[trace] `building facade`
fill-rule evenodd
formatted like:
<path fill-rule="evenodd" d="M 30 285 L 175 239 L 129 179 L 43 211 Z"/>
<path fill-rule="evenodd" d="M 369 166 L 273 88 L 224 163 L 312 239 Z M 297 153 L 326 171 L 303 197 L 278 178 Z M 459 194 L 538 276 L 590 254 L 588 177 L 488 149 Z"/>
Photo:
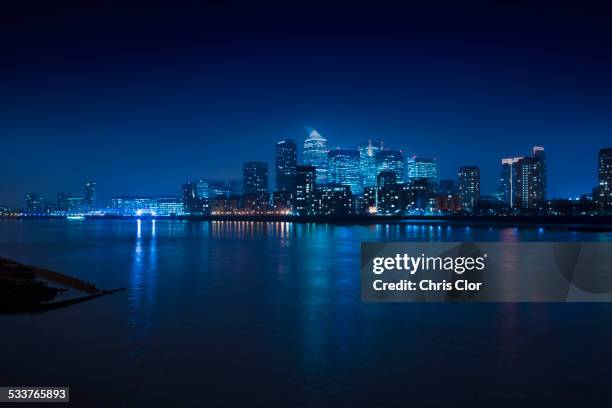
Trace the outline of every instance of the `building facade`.
<path fill-rule="evenodd" d="M 523 157 L 515 157 L 513 158 L 505 158 L 501 160 L 500 187 L 500 192 L 502 201 L 507 208 L 516 208 L 517 204 L 517 177 L 516 179 L 518 163 Z"/>
<path fill-rule="evenodd" d="M 373 143 L 370 139 L 368 143 L 359 147 L 360 176 L 361 182 L 361 188 L 372 187 L 376 186 L 376 178 L 378 174 L 378 168 L 376 160 L 376 153 L 382 149 L 382 143 Z"/>
<path fill-rule="evenodd" d="M 305 165 L 296 167 L 295 196 L 293 202 L 293 212 L 297 215 L 315 215 L 316 213 L 315 199 L 316 187 L 316 170 L 315 166 Z"/>
<path fill-rule="evenodd" d="M 545 210 L 546 192 L 546 165 L 544 149 L 537 146 L 533 148 L 533 152 L 531 157 L 524 157 L 517 161 L 516 166 L 516 206 L 524 211 L 531 212 L 542 212 Z"/>
<path fill-rule="evenodd" d="M 459 169 L 458 174 L 458 191 L 461 204 L 463 211 L 472 213 L 474 211 L 480 197 L 480 169 L 476 166 L 464 166 Z"/>
<path fill-rule="evenodd" d="M 352 194 L 360 194 L 360 172 L 359 153 L 357 150 L 335 149 L 328 152 L 328 181 L 332 184 L 336 184 L 349 186 Z"/>
<path fill-rule="evenodd" d="M 245 162 L 243 168 L 243 174 L 244 192 L 245 196 L 251 196 L 263 194 L 268 194 L 268 164 L 264 162 L 255 161 Z"/>
<path fill-rule="evenodd" d="M 375 153 L 375 157 L 377 166 L 377 175 L 384 171 L 391 171 L 395 173 L 397 178 L 397 183 L 402 183 L 404 180 L 404 160 L 403 153 L 399 151 L 389 150 L 381 150 Z"/>
<path fill-rule="evenodd" d="M 407 160 L 407 169 L 408 181 L 412 180 L 421 179 L 425 178 L 429 180 L 430 184 L 437 185 L 439 179 L 438 166 L 436 159 L 432 158 L 416 157 L 412 157 Z"/>
<path fill-rule="evenodd" d="M 303 158 L 304 164 L 314 166 L 316 169 L 316 182 L 319 184 L 323 184 L 328 182 L 327 169 L 327 157 L 328 151 L 326 139 L 314 129 L 309 129 L 309 136 L 305 139 L 303 147 Z"/>
<path fill-rule="evenodd" d="M 294 191 L 297 160 L 297 147 L 294 141 L 290 140 L 284 140 L 277 143 L 275 149 L 276 191 L 285 191 L 290 192 Z"/>
<path fill-rule="evenodd" d="M 609 148 L 601 149 L 599 153 L 598 168 L 598 178 L 597 197 L 595 198 L 600 209 L 604 211 L 612 211 L 612 147 Z"/>

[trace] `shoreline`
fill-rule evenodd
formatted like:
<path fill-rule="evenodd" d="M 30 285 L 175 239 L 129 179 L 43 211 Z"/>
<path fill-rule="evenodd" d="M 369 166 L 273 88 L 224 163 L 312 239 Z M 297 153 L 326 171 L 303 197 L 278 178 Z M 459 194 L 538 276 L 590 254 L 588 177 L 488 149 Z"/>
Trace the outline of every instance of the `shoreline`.
<path fill-rule="evenodd" d="M 198 215 L 164 216 L 94 215 L 86 215 L 85 220 L 153 220 L 212 221 L 243 222 L 284 222 L 304 224 L 313 223 L 317 224 L 348 225 L 407 224 L 411 223 L 425 225 L 465 225 L 497 227 L 551 227 L 567 229 L 598 231 L 607 232 L 612 230 L 612 215 L 584 216 L 528 216 L 524 215 L 508 216 L 472 216 L 468 215 L 418 216 L 375 216 L 361 215 L 339 216 L 302 216 L 280 215 Z M 17 220 L 65 220 L 66 216 L 0 216 L 0 219 Z"/>

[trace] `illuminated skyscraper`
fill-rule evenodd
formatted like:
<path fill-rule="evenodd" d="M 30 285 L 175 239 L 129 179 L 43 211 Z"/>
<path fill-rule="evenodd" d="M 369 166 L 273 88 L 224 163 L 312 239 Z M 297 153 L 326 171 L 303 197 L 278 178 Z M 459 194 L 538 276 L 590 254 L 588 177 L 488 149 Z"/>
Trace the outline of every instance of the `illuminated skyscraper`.
<path fill-rule="evenodd" d="M 423 178 L 427 179 L 431 186 L 438 184 L 438 164 L 435 158 L 412 157 L 407 160 L 407 170 L 408 180 L 410 181 Z"/>
<path fill-rule="evenodd" d="M 197 196 L 200 200 L 202 200 L 212 198 L 210 192 L 209 183 L 207 179 L 201 178 L 195 185 Z"/>
<path fill-rule="evenodd" d="M 316 169 L 316 182 L 320 184 L 326 183 L 328 181 L 327 172 L 327 155 L 328 151 L 327 146 L 327 140 L 324 138 L 314 129 L 309 128 L 309 135 L 304 142 L 303 155 L 304 164 L 314 166 Z"/>
<path fill-rule="evenodd" d="M 541 146 L 534 147 L 532 156 L 519 159 L 516 164 L 516 206 L 523 210 L 543 212 L 546 198 L 546 164 L 544 150 Z"/>
<path fill-rule="evenodd" d="M 330 183 L 349 186 L 352 194 L 361 194 L 360 187 L 360 177 L 359 154 L 358 150 L 336 149 L 328 152 L 328 179 Z"/>
<path fill-rule="evenodd" d="M 372 187 L 376 186 L 376 179 L 378 174 L 378 170 L 376 160 L 376 153 L 381 150 L 382 143 L 373 143 L 370 139 L 367 144 L 359 147 L 360 172 L 361 180 L 361 188 Z"/>
<path fill-rule="evenodd" d="M 297 148 L 295 142 L 291 140 L 283 140 L 276 144 L 275 158 L 276 176 L 276 191 L 285 191 L 290 192 L 294 191 L 297 160 Z"/>
<path fill-rule="evenodd" d="M 612 147 L 609 148 L 601 149 L 599 153 L 598 174 L 598 194 L 597 201 L 600 207 L 605 210 L 612 210 Z"/>
<path fill-rule="evenodd" d="M 244 163 L 243 170 L 244 194 L 247 195 L 254 195 L 267 194 L 268 190 L 268 164 L 264 162 L 252 161 Z"/>
<path fill-rule="evenodd" d="M 397 183 L 402 183 L 404 179 L 404 158 L 402 152 L 398 151 L 390 150 L 381 150 L 375 153 L 375 157 L 377 168 L 377 175 L 384 171 L 391 171 L 395 173 L 397 178 Z"/>
<path fill-rule="evenodd" d="M 517 167 L 518 162 L 523 158 L 521 157 L 516 157 L 514 158 L 506 158 L 502 159 L 501 164 L 500 185 L 500 189 L 502 196 L 502 200 L 508 208 L 515 208 L 517 205 L 516 201 L 517 195 L 517 185 L 516 181 Z"/>
<path fill-rule="evenodd" d="M 297 166 L 296 171 L 296 181 L 294 207 L 294 213 L 298 215 L 315 215 L 316 213 L 315 199 L 316 185 L 316 170 L 314 166 L 307 165 L 305 166 Z"/>
<path fill-rule="evenodd" d="M 468 212 L 472 212 L 476 206 L 480 197 L 480 172 L 478 166 L 464 166 L 459 169 L 458 174 L 458 187 L 461 204 L 464 211 Z"/>
<path fill-rule="evenodd" d="M 84 198 L 85 204 L 90 211 L 95 209 L 97 204 L 97 186 L 95 182 L 91 181 L 86 181 L 84 188 Z"/>

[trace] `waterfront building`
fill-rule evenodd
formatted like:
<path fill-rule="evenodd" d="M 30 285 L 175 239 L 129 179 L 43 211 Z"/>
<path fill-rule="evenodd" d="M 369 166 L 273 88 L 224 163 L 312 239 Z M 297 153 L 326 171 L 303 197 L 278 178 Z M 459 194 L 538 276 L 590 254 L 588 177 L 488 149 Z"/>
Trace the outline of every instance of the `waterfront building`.
<path fill-rule="evenodd" d="M 202 178 L 196 182 L 195 186 L 197 197 L 201 200 L 205 200 L 211 198 L 211 191 L 210 189 L 208 180 Z"/>
<path fill-rule="evenodd" d="M 226 190 L 228 195 L 231 196 L 238 196 L 243 194 L 244 192 L 243 188 L 244 186 L 242 181 L 238 180 L 231 180 L 226 183 Z"/>
<path fill-rule="evenodd" d="M 328 151 L 326 139 L 314 129 L 309 129 L 309 136 L 305 139 L 303 147 L 303 159 L 305 164 L 314 166 L 316 169 L 316 182 L 319 184 L 323 184 L 328 181 L 327 172 L 327 157 Z"/>
<path fill-rule="evenodd" d="M 352 195 L 350 187 L 347 185 L 331 184 L 319 186 L 316 189 L 315 207 L 318 215 L 326 216 L 343 215 L 351 215 L 353 206 L 352 201 Z"/>
<path fill-rule="evenodd" d="M 280 214 L 286 214 L 291 213 L 293 206 L 294 197 L 292 192 L 287 191 L 276 191 L 272 193 L 272 206 L 275 213 Z"/>
<path fill-rule="evenodd" d="M 458 191 L 462 207 L 465 212 L 473 212 L 478 202 L 480 195 L 480 172 L 478 166 L 464 166 L 459 169 L 458 174 Z"/>
<path fill-rule="evenodd" d="M 435 206 L 435 189 L 429 178 L 417 178 L 402 186 L 402 209 L 410 214 L 422 214 L 431 211 Z"/>
<path fill-rule="evenodd" d="M 391 171 L 395 173 L 398 183 L 402 183 L 404 179 L 404 160 L 403 153 L 399 151 L 389 150 L 381 150 L 375 153 L 375 158 L 377 166 L 377 174 L 384 171 Z"/>
<path fill-rule="evenodd" d="M 116 196 L 111 198 L 111 207 L 114 214 L 130 216 L 141 215 L 157 215 L 157 203 L 155 197 L 143 196 Z"/>
<path fill-rule="evenodd" d="M 376 153 L 382 150 L 382 143 L 374 143 L 370 139 L 367 144 L 359 147 L 359 155 L 361 188 L 372 187 L 376 187 L 376 178 L 378 174 L 378 168 L 376 160 Z"/>
<path fill-rule="evenodd" d="M 604 211 L 612 211 L 612 147 L 603 149 L 599 150 L 598 165 L 598 179 L 597 194 L 594 198 L 596 197 L 597 203 L 600 209 Z"/>
<path fill-rule="evenodd" d="M 360 194 L 360 178 L 359 153 L 357 150 L 339 149 L 330 150 L 328 154 L 328 178 L 330 183 L 349 186 L 352 194 Z"/>
<path fill-rule="evenodd" d="M 291 140 L 284 140 L 277 143 L 275 151 L 276 187 L 276 191 L 283 191 L 290 192 L 294 191 L 297 160 L 297 148 L 295 142 Z"/>
<path fill-rule="evenodd" d="M 97 186 L 96 182 L 90 181 L 86 181 L 84 187 L 84 198 L 85 204 L 90 212 L 97 208 L 97 199 L 98 195 L 97 190 Z"/>
<path fill-rule="evenodd" d="M 499 191 L 500 190 L 502 202 L 504 203 L 507 208 L 515 208 L 517 205 L 517 179 L 516 179 L 518 163 L 523 157 L 514 157 L 512 158 L 504 158 L 501 162 L 500 185 Z"/>
<path fill-rule="evenodd" d="M 438 164 L 435 158 L 429 158 L 413 156 L 407 160 L 407 170 L 408 180 L 424 179 L 428 179 L 430 184 L 433 186 L 437 185 L 439 177 L 438 170 Z"/>
<path fill-rule="evenodd" d="M 197 184 L 192 182 L 188 182 L 182 185 L 182 192 L 183 212 L 186 214 L 196 214 L 201 212 L 202 208 L 200 200 L 197 193 Z"/>
<path fill-rule="evenodd" d="M 264 162 L 255 161 L 252 161 L 244 163 L 243 170 L 244 194 L 251 196 L 257 196 L 268 193 L 268 164 Z"/>
<path fill-rule="evenodd" d="M 457 213 L 461 211 L 461 203 L 460 199 L 458 195 L 448 194 L 440 194 L 436 196 L 436 205 L 435 207 L 437 211 L 442 213 L 449 214 Z"/>
<path fill-rule="evenodd" d="M 25 213 L 35 215 L 41 215 L 47 212 L 44 203 L 44 198 L 42 195 L 35 193 L 27 193 L 25 199 Z"/>
<path fill-rule="evenodd" d="M 301 165 L 296 168 L 295 196 L 294 203 L 294 213 L 298 215 L 315 215 L 316 213 L 315 203 L 316 181 L 316 169 L 314 166 L 306 165 Z"/>
<path fill-rule="evenodd" d="M 516 203 L 517 207 L 524 211 L 533 212 L 543 212 L 545 208 L 546 192 L 546 164 L 544 150 L 542 147 L 537 146 L 533 148 L 532 156 L 519 159 L 516 164 Z"/>
<path fill-rule="evenodd" d="M 381 214 L 390 215 L 399 213 L 402 209 L 402 184 L 397 184 L 397 176 L 395 172 L 388 170 L 379 173 L 377 177 L 377 185 L 376 206 L 375 204 L 377 214 Z"/>
<path fill-rule="evenodd" d="M 176 216 L 183 215 L 183 201 L 181 197 L 169 196 L 160 196 L 155 199 L 156 203 L 155 210 L 156 215 L 163 216 Z"/>

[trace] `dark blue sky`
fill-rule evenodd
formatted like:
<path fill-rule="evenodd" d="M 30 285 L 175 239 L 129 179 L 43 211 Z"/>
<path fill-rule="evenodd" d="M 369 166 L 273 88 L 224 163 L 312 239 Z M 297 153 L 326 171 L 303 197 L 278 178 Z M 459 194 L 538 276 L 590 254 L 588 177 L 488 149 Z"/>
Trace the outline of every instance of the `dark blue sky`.
<path fill-rule="evenodd" d="M 572 6 L 555 3 L 533 7 L 533 2 L 479 3 L 411 7 L 384 4 L 339 6 L 264 5 L 258 8 L 230 2 L 190 3 L 175 6 L 107 1 L 99 4 L 25 5 L 18 9 L 6 9 L 0 17 L 0 92 L 1 175 L 0 204 L 22 205 L 25 192 L 41 192 L 53 199 L 58 191 L 80 192 L 85 179 L 97 180 L 102 195 L 177 193 L 185 180 L 199 178 L 240 179 L 242 161 L 260 159 L 273 164 L 274 142 L 293 137 L 300 145 L 305 135 L 304 124 L 318 129 L 334 146 L 353 147 L 368 139 L 383 139 L 386 145 L 413 154 L 438 157 L 442 178 L 454 178 L 459 165 L 480 165 L 484 195 L 497 186 L 500 158 L 527 154 L 534 143 L 545 146 L 548 158 L 549 196 L 564 197 L 590 191 L 596 183 L 597 150 L 612 145 L 612 16 L 610 9 L 581 2 Z"/>

